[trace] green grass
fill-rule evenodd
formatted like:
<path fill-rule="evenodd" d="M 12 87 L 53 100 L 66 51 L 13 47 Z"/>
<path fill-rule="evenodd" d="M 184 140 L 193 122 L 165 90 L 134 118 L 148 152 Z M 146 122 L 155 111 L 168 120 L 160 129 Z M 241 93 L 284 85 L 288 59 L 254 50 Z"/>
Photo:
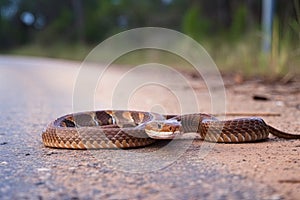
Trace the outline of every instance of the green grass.
<path fill-rule="evenodd" d="M 27 45 L 5 52 L 10 54 L 17 55 L 33 56 L 44 57 L 57 58 L 75 60 L 83 60 L 92 49 L 93 48 L 86 45 L 78 44 L 67 44 L 57 43 L 55 44 L 49 45 L 45 45 L 33 44 Z"/>
<path fill-rule="evenodd" d="M 279 28 L 275 23 L 273 37 L 272 50 L 270 54 L 265 54 L 261 52 L 261 37 L 259 33 L 253 33 L 243 37 L 244 38 L 237 41 L 227 41 L 223 39 L 214 38 L 199 42 L 209 53 L 217 65 L 221 72 L 228 73 L 238 73 L 246 77 L 260 76 L 273 79 L 287 75 L 300 75 L 300 47 L 292 44 L 287 39 L 285 40 L 280 38 L 278 33 Z M 47 46 L 42 46 L 35 44 L 33 44 L 21 47 L 8 52 L 12 54 L 58 58 L 77 60 L 83 60 L 94 47 L 81 44 L 72 44 L 74 45 L 58 43 Z M 151 62 L 155 62 L 176 67 L 186 69 L 189 64 L 184 60 L 174 54 L 162 51 L 146 49 L 132 52 L 122 56 L 114 62 L 115 64 L 128 65 L 136 65 Z"/>
<path fill-rule="evenodd" d="M 270 53 L 263 53 L 261 50 L 261 38 L 259 34 L 253 34 L 246 36 L 241 40 L 237 42 L 230 43 L 225 41 L 216 42 L 214 46 L 207 46 L 208 51 L 215 61 L 217 65 L 222 71 L 227 72 L 234 72 L 239 73 L 245 76 L 262 76 L 268 78 L 275 78 L 282 77 L 288 74 L 291 75 L 300 75 L 300 47 L 296 45 L 289 44 L 288 40 L 280 40 L 277 31 L 274 31 L 272 43 L 272 48 Z"/>

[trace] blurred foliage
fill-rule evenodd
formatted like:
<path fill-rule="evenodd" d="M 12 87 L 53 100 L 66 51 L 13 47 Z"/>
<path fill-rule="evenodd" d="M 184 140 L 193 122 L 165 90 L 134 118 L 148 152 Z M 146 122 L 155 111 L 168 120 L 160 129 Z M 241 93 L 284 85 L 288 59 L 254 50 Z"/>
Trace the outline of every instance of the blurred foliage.
<path fill-rule="evenodd" d="M 182 26 L 183 32 L 185 33 L 196 40 L 199 40 L 204 38 L 208 36 L 209 31 L 211 24 L 205 17 L 201 16 L 201 8 L 198 6 L 193 6 L 188 9 L 183 17 L 183 21 Z"/>
<path fill-rule="evenodd" d="M 240 5 L 236 10 L 236 11 L 233 16 L 232 23 L 230 29 L 230 36 L 231 40 L 236 40 L 236 39 L 241 37 L 245 32 L 246 28 L 246 20 L 248 13 L 247 15 L 247 10 L 245 6 L 246 5 Z"/>
<path fill-rule="evenodd" d="M 116 33 L 133 28 L 147 26 L 156 26 L 169 28 L 184 32 L 197 40 L 202 40 L 213 37 L 221 37 L 224 39 L 236 40 L 242 37 L 248 31 L 257 31 L 260 23 L 261 13 L 261 0 L 215 0 L 211 1 L 199 0 L 191 0 L 187 1 L 181 0 L 145 0 L 141 1 L 133 0 L 108 0 L 104 1 L 94 0 L 71 0 L 67 1 L 53 0 L 34 0 L 30 1 L 22 0 L 0 0 L 0 9 L 1 13 L 0 18 L 0 49 L 13 48 L 17 46 L 36 42 L 46 45 L 50 45 L 58 42 L 96 44 Z M 279 20 L 279 24 L 287 24 L 284 30 L 292 29 L 299 38 L 299 17 L 297 14 L 299 4 L 298 0 L 292 1 L 278 0 L 276 14 Z M 31 14 L 33 19 L 29 20 Z"/>
<path fill-rule="evenodd" d="M 90 49 L 112 35 L 128 29 L 147 26 L 164 27 L 180 31 L 192 37 L 205 47 L 217 63 L 226 67 L 239 70 L 243 66 L 250 66 L 256 70 L 256 65 L 264 65 L 267 70 L 269 66 L 277 65 L 276 72 L 284 71 L 281 66 L 295 66 L 299 64 L 300 50 L 300 13 L 299 0 L 288 1 L 284 0 L 276 0 L 276 21 L 273 30 L 272 53 L 266 57 L 260 54 L 260 44 L 262 36 L 260 31 L 262 0 L 214 0 L 210 1 L 202 0 L 145 0 L 141 1 L 135 0 L 70 0 L 66 1 L 54 0 L 0 0 L 0 52 L 13 52 L 26 54 L 82 59 Z M 71 53 L 65 52 L 71 49 Z"/>

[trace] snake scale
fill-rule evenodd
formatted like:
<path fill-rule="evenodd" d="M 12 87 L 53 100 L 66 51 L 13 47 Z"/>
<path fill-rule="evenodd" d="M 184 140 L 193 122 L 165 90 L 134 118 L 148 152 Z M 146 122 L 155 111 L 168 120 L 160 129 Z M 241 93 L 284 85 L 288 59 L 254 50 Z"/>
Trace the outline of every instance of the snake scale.
<path fill-rule="evenodd" d="M 158 139 L 172 139 L 185 133 L 193 132 L 199 134 L 201 139 L 212 142 L 234 143 L 245 142 L 252 142 L 267 139 L 270 133 L 278 137 L 289 139 L 300 139 L 300 135 L 289 134 L 276 129 L 267 124 L 260 118 L 243 118 L 231 120 L 220 121 L 211 115 L 202 113 L 181 115 L 162 115 L 151 112 L 116 110 L 99 110 L 101 111 L 82 112 L 66 115 L 59 118 L 48 124 L 42 134 L 42 139 L 45 146 L 59 148 L 83 149 L 114 148 L 125 148 L 140 147 L 148 145 L 154 142 Z"/>

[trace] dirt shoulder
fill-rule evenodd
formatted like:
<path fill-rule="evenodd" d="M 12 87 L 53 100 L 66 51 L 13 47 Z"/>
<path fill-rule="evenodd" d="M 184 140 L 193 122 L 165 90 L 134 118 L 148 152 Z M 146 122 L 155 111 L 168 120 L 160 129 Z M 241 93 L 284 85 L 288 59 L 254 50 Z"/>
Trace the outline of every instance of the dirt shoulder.
<path fill-rule="evenodd" d="M 216 144 L 207 159 L 218 163 L 224 165 L 231 173 L 243 175 L 256 181 L 273 187 L 278 193 L 287 199 L 299 199 L 300 193 L 300 140 L 291 140 L 279 139 L 270 135 L 270 139 L 262 142 L 241 144 Z M 261 81 L 250 80 L 245 82 L 227 87 L 226 93 L 229 100 L 227 113 L 257 113 L 270 114 L 279 116 L 261 116 L 267 123 L 281 130 L 291 133 L 300 134 L 300 82 L 296 80 L 288 84 L 272 83 L 265 83 Z M 255 100 L 254 96 L 265 97 L 269 100 Z M 198 142 L 196 142 L 195 146 L 198 146 Z M 236 118 L 230 116 L 227 118 Z"/>

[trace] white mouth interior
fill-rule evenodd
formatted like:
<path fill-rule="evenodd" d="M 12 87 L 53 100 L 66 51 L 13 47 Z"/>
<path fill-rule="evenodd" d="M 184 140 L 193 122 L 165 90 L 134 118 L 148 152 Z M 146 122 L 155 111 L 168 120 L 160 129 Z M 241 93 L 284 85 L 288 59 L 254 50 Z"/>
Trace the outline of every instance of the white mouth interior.
<path fill-rule="evenodd" d="M 151 130 L 146 130 L 146 132 L 150 137 L 155 136 L 157 138 L 165 138 L 176 135 L 180 133 L 179 131 L 171 132 L 158 132 Z"/>

